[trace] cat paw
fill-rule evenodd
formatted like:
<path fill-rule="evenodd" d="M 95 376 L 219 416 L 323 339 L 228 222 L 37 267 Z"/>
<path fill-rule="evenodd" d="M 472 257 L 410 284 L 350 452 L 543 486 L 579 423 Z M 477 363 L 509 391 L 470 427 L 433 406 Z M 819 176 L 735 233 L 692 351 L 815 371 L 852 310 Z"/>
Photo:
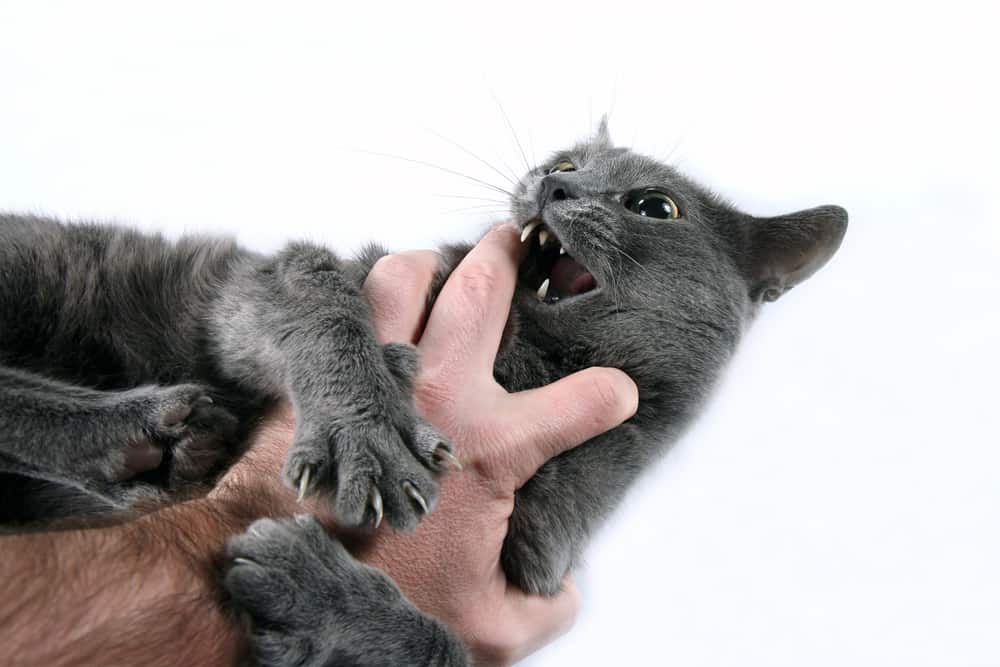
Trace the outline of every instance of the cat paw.
<path fill-rule="evenodd" d="M 364 410 L 350 418 L 303 416 L 283 471 L 285 481 L 298 490 L 300 499 L 308 494 L 321 494 L 330 499 L 339 524 L 355 527 L 369 526 L 377 528 L 384 519 L 396 529 L 411 530 L 435 507 L 438 499 L 438 476 L 450 461 L 456 461 L 447 439 L 407 407 L 394 410 L 387 404 L 376 409 Z"/>
<path fill-rule="evenodd" d="M 564 578 L 569 574 L 573 561 L 572 548 L 560 529 L 544 518 L 552 513 L 539 512 L 522 504 L 516 505 L 508 526 L 508 532 L 501 550 L 501 565 L 509 582 L 517 586 L 527 593 L 551 596 L 558 594 L 562 590 Z"/>
<path fill-rule="evenodd" d="M 397 646 L 400 635 L 419 623 L 415 612 L 392 581 L 382 573 L 355 560 L 311 515 L 299 515 L 292 519 L 255 521 L 244 534 L 231 538 L 227 547 L 223 584 L 233 600 L 251 621 L 251 644 L 258 664 L 265 666 L 347 664 L 354 665 L 425 664 L 406 661 L 392 662 L 387 653 Z M 393 642 L 385 643 L 386 636 L 393 636 Z"/>
<path fill-rule="evenodd" d="M 308 494 L 321 494 L 330 499 L 339 524 L 352 527 L 378 527 L 384 518 L 394 529 L 411 530 L 434 508 L 438 498 L 438 476 L 449 467 L 460 467 L 448 439 L 417 415 L 410 396 L 417 369 L 416 351 L 409 345 L 390 344 L 382 347 L 387 372 L 380 386 L 372 387 L 364 404 L 343 404 L 336 413 L 302 409 L 293 445 L 283 471 L 286 482 L 299 491 L 300 499 Z"/>
<path fill-rule="evenodd" d="M 382 346 L 383 358 L 388 369 L 399 385 L 401 390 L 407 395 L 412 394 L 414 382 L 419 369 L 419 360 L 417 351 L 412 345 L 397 343 L 390 343 Z"/>
<path fill-rule="evenodd" d="M 215 405 L 205 388 L 198 385 L 187 384 L 167 387 L 142 387 L 126 392 L 124 399 L 115 405 L 113 410 L 129 432 L 125 438 L 115 481 L 123 481 L 165 465 L 165 484 L 168 488 L 183 482 L 202 481 L 218 468 L 227 456 L 238 427 L 238 421 L 229 411 Z"/>

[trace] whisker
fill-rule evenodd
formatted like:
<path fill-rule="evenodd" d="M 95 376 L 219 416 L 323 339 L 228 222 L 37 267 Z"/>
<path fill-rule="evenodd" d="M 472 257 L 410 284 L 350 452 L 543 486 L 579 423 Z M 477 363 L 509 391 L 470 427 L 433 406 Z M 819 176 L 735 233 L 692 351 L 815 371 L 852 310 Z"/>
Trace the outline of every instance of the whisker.
<path fill-rule="evenodd" d="M 629 260 L 642 270 L 649 276 L 652 276 L 652 273 L 629 253 L 619 246 L 615 241 L 608 240 L 609 245 L 620 254 Z"/>
<path fill-rule="evenodd" d="M 496 199 L 485 197 L 463 195 L 459 195 L 439 193 L 432 193 L 432 196 L 436 197 L 460 199 L 465 199 L 489 202 L 494 202 L 505 205 L 509 203 L 509 200 L 503 199 Z"/>
<path fill-rule="evenodd" d="M 506 213 L 506 208 L 492 204 L 490 205 L 476 205 L 447 209 L 444 211 L 449 213 L 458 212 L 478 210 L 491 210 L 502 213 Z"/>
<path fill-rule="evenodd" d="M 510 173 L 515 175 L 516 176 L 514 169 L 505 161 L 501 158 L 500 159 L 502 164 Z"/>
<path fill-rule="evenodd" d="M 501 171 L 495 166 L 478 155 L 459 143 L 433 130 L 427 130 L 440 139 L 452 145 L 489 168 L 503 178 L 507 180 L 513 185 L 517 186 L 517 181 Z"/>
<path fill-rule="evenodd" d="M 513 198 L 513 193 L 505 189 L 478 178 L 438 165 L 424 161 L 399 155 L 361 149 L 352 149 L 358 152 L 381 157 L 392 158 L 439 170 L 445 173 L 464 178 L 480 185 L 491 189 Z"/>
<path fill-rule="evenodd" d="M 490 90 L 491 94 L 499 109 L 519 151 L 527 171 L 531 171 L 531 167 L 528 162 L 526 155 L 520 141 L 504 108 L 500 102 L 494 91 Z"/>

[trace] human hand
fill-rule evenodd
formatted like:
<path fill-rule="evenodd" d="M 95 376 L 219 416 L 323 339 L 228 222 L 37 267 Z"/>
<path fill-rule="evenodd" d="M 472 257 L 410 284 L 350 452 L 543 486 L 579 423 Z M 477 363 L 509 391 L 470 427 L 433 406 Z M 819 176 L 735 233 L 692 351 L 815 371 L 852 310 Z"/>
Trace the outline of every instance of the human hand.
<path fill-rule="evenodd" d="M 614 369 L 588 369 L 544 388 L 510 395 L 493 380 L 492 368 L 510 305 L 521 246 L 516 230 L 501 227 L 485 237 L 447 281 L 424 329 L 426 295 L 441 258 L 431 250 L 390 255 L 377 263 L 364 286 L 379 341 L 416 344 L 422 356 L 414 397 L 424 417 L 451 437 L 465 468 L 443 478 L 439 506 L 413 533 L 396 533 L 383 527 L 373 538 L 357 547 L 357 556 L 387 572 L 418 607 L 448 623 L 466 643 L 481 665 L 504 665 L 519 660 L 562 634 L 572 625 L 580 600 L 571 579 L 561 594 L 549 599 L 530 595 L 508 585 L 498 560 L 514 503 L 514 493 L 546 460 L 611 428 L 635 413 L 638 392 L 628 376 Z M 294 492 L 282 484 L 279 473 L 294 432 L 294 415 L 289 404 L 280 404 L 255 433 L 249 451 L 225 476 L 212 495 L 251 516 L 286 516 L 306 509 L 331 526 L 335 523 L 321 502 L 296 503 Z"/>
<path fill-rule="evenodd" d="M 493 366 L 511 302 L 521 247 L 517 231 L 506 226 L 491 230 L 448 279 L 423 329 L 425 295 L 440 258 L 433 252 L 409 252 L 382 258 L 370 274 L 365 286 L 379 341 L 414 343 L 420 351 L 421 367 L 414 398 L 426 419 L 451 437 L 464 468 L 443 479 L 439 507 L 411 534 L 382 530 L 360 550 L 359 557 L 389 573 L 417 606 L 446 622 L 461 636 L 480 663 L 503 665 L 519 660 L 566 631 L 574 620 L 580 599 L 571 579 L 560 594 L 551 598 L 528 595 L 508 584 L 498 560 L 514 503 L 514 492 L 548 459 L 621 423 L 636 411 L 638 396 L 634 383 L 620 370 L 591 368 L 539 389 L 509 395 L 493 378 Z"/>

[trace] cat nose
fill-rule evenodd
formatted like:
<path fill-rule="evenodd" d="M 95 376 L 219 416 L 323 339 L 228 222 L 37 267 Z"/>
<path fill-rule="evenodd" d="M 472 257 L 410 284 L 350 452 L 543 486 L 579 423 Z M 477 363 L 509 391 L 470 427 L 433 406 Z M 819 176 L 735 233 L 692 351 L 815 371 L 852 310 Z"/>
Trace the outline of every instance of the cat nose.
<path fill-rule="evenodd" d="M 546 175 L 542 180 L 539 195 L 539 206 L 543 207 L 553 201 L 560 201 L 579 198 L 579 192 L 566 178 L 557 174 Z"/>

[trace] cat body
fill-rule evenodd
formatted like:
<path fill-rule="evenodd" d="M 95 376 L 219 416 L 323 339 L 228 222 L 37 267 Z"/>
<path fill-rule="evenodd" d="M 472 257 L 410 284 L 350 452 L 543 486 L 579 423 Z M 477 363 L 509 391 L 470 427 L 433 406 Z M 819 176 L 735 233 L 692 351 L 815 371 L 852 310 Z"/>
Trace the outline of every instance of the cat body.
<path fill-rule="evenodd" d="M 228 241 L 186 238 L 175 243 L 113 227 L 65 224 L 20 216 L 0 216 L 0 481 L 7 488 L 2 517 L 8 523 L 129 506 L 144 498 L 162 496 L 218 472 L 239 454 L 239 443 L 272 399 L 290 397 L 296 409 L 297 429 L 284 478 L 304 492 L 326 494 L 342 523 L 412 528 L 437 500 L 437 477 L 452 458 L 451 444 L 416 414 L 410 394 L 417 361 L 411 347 L 377 344 L 360 289 L 368 270 L 385 251 L 374 246 L 348 262 L 313 244 L 292 244 L 272 258 L 249 252 Z M 510 581 L 530 592 L 554 594 L 591 535 L 639 474 L 673 442 L 695 416 L 757 310 L 819 269 L 835 252 L 846 230 L 846 213 L 838 207 L 823 207 L 770 219 L 745 215 L 663 164 L 611 144 L 603 122 L 598 134 L 526 174 L 513 193 L 511 212 L 527 244 L 506 334 L 494 368 L 495 379 L 510 392 L 539 387 L 589 366 L 617 367 L 629 374 L 639 387 L 639 411 L 624 424 L 550 461 L 518 492 L 501 561 Z M 382 574 L 356 562 L 310 518 L 264 522 L 231 543 L 226 587 L 259 624 L 253 638 L 263 664 L 467 664 L 463 647 L 441 624 L 417 612 Z M 273 571 L 294 586 L 267 587 L 240 565 L 249 561 Z M 353 604 L 361 616 L 374 607 L 393 624 L 344 624 Z M 470 247 L 444 247 L 439 286 Z M 268 609 L 292 607 L 281 632 L 267 627 Z M 314 636 L 316 627 L 343 628 L 344 635 Z"/>

